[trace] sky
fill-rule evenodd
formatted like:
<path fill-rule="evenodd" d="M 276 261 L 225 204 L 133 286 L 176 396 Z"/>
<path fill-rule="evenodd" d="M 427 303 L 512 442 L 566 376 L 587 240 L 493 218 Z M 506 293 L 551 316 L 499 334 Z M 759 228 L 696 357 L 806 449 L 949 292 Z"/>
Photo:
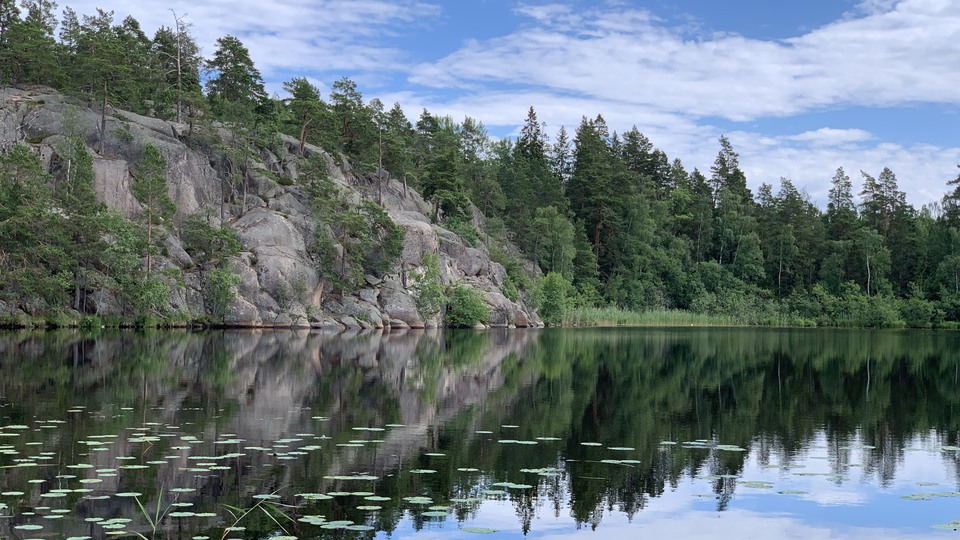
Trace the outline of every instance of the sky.
<path fill-rule="evenodd" d="M 81 15 L 99 8 L 113 10 L 118 20 L 132 14 L 150 35 L 160 25 L 173 26 L 173 12 L 193 24 L 192 32 L 207 57 L 213 53 L 216 39 L 230 33 L 246 44 L 270 91 L 283 98 L 282 82 L 304 75 L 326 95 L 332 83 L 344 75 L 356 81 L 366 100 L 376 97 L 388 105 L 398 101 L 413 122 L 424 108 L 435 114 L 480 119 L 493 137 L 515 136 L 531 105 L 551 135 L 563 125 L 572 134 L 584 116 L 603 115 L 611 129 L 622 132 L 635 126 L 671 158 L 707 173 L 719 149 L 718 137 L 726 135 L 737 152 L 751 188 L 787 178 L 824 208 L 831 179 L 841 165 L 860 191 L 863 171 L 874 176 L 888 166 L 915 207 L 940 200 L 960 161 L 960 3 L 955 0 L 807 0 L 800 2 L 677 0 L 584 0 L 563 2 L 499 0 L 169 0 L 163 1 L 63 0 Z"/>

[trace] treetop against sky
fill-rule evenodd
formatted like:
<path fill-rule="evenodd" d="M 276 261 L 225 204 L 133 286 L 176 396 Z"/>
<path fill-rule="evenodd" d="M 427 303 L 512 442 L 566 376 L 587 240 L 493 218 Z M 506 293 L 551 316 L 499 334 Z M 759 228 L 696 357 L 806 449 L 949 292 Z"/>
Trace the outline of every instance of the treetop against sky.
<path fill-rule="evenodd" d="M 585 0 L 569 2 L 366 0 L 312 0 L 292 5 L 278 0 L 136 3 L 113 0 L 80 0 L 68 4 L 79 13 L 92 13 L 97 7 L 137 18 L 148 34 L 161 25 L 173 26 L 172 10 L 189 21 L 206 57 L 212 53 L 216 38 L 229 34 L 244 40 L 270 91 L 283 96 L 282 82 L 305 75 L 327 95 L 332 82 L 345 75 L 357 81 L 365 96 L 400 102 L 411 117 L 424 108 L 459 119 L 468 115 L 483 121 L 494 135 L 515 135 L 531 104 L 552 135 L 562 125 L 572 131 L 584 115 L 602 114 L 621 134 L 635 124 L 659 148 L 704 171 L 713 160 L 718 136 L 725 133 L 737 148 L 751 187 L 786 176 L 823 206 L 836 167 L 877 175 L 884 166 L 896 171 L 910 202 L 919 205 L 939 199 L 960 160 L 960 145 L 954 127 L 958 114 L 960 4 L 946 0 L 815 0 L 799 3 Z"/>

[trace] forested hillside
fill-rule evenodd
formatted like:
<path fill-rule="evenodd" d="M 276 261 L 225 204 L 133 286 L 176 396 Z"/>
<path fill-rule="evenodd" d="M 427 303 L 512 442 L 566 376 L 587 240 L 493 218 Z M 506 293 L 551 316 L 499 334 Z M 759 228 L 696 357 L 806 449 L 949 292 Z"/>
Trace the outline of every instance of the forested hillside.
<path fill-rule="evenodd" d="M 946 187 L 943 202 L 918 209 L 908 203 L 893 171 L 835 172 L 826 208 L 819 208 L 786 178 L 751 191 L 731 142 L 722 136 L 710 171 L 688 170 L 679 159 L 666 156 L 636 127 L 624 133 L 611 133 L 598 111 L 585 111 L 582 123 L 547 137 L 532 105 L 517 139 L 493 140 L 477 118 L 455 119 L 422 111 L 409 117 L 398 102 L 389 108 L 378 99 L 366 100 L 352 80 L 340 78 L 325 97 L 303 76 L 284 82 L 285 94 L 270 96 L 244 44 L 234 36 L 222 36 L 211 56 L 203 59 L 184 19 L 148 37 L 132 17 L 117 22 L 109 12 L 81 16 L 66 8 L 59 19 L 46 1 L 28 1 L 19 10 L 13 0 L 0 0 L 0 83 L 13 86 L 46 85 L 77 98 L 103 119 L 91 147 L 102 153 L 108 140 L 107 110 L 119 109 L 174 122 L 182 142 L 216 156 L 232 183 L 221 195 L 220 221 L 227 221 L 223 204 L 244 212 L 250 183 L 249 159 L 279 144 L 279 133 L 295 138 L 298 155 L 311 144 L 343 158 L 374 181 L 371 212 L 383 205 L 384 189 L 392 179 L 424 195 L 432 221 L 487 249 L 506 269 L 504 294 L 536 297 L 545 321 L 558 324 L 572 307 L 603 306 L 639 311 L 673 309 L 731 316 L 742 322 L 761 324 L 892 326 L 930 326 L 960 319 L 960 176 Z M 33 294 L 27 283 L 40 283 L 61 295 L 50 304 L 77 302 L 79 272 L 46 264 L 53 257 L 68 256 L 75 268 L 101 253 L 87 253 L 91 231 L 83 216 L 98 204 L 89 191 L 73 189 L 72 172 L 82 170 L 83 151 L 61 164 L 48 181 L 23 182 L 24 169 L 37 180 L 44 176 L 26 156 L 35 141 L 19 138 L 3 141 L 0 192 L 0 294 L 11 297 Z M 136 170 L 147 247 L 138 252 L 140 266 L 150 273 L 153 227 L 163 227 L 171 216 L 154 155 L 145 152 Z M 36 235 L 48 226 L 35 221 L 38 215 L 64 224 L 72 240 L 69 255 L 45 253 L 50 245 Z M 317 263 L 333 285 L 349 291 L 364 277 L 335 271 L 333 245 L 318 246 Z M 541 267 L 543 279 L 525 273 L 519 259 L 493 246 L 498 238 L 510 241 Z M 100 234 L 114 250 L 127 222 L 103 222 Z M 370 218 L 351 223 L 343 212 L 337 217 L 341 233 L 374 227 Z M 364 237 L 387 250 L 388 229 Z M 475 228 L 474 207 L 487 217 L 485 232 Z M 74 147 L 67 137 L 61 152 L 66 156 Z"/>

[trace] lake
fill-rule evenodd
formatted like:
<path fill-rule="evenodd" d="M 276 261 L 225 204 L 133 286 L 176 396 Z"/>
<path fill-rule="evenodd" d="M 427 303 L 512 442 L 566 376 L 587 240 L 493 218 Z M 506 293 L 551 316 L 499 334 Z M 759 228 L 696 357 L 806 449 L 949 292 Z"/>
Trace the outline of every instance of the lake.
<path fill-rule="evenodd" d="M 0 538 L 413 538 L 712 538 L 875 538 L 956 537 L 960 511 L 960 333 L 904 330 L 650 329 L 566 329 L 338 334 L 306 332 L 0 333 Z"/>

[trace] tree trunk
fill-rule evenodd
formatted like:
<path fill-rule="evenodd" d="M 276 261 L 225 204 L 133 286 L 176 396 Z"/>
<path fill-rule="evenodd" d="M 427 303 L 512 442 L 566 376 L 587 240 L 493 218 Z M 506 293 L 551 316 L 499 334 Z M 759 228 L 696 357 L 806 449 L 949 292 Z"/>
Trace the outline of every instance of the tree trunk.
<path fill-rule="evenodd" d="M 309 123 L 309 120 L 305 120 L 301 126 L 299 141 L 298 155 L 303 156 L 304 152 L 305 142 L 307 131 L 307 127 Z"/>
<path fill-rule="evenodd" d="M 147 271 L 148 277 L 151 273 L 152 267 L 152 227 L 153 229 L 152 219 L 148 219 L 147 226 L 147 248 L 146 261 Z"/>
<path fill-rule="evenodd" d="M 99 145 L 98 154 L 103 155 L 105 149 L 106 127 L 106 109 L 108 101 L 107 98 L 107 84 L 105 79 L 103 85 L 103 97 L 100 122 L 99 131 Z"/>
<path fill-rule="evenodd" d="M 597 221 L 595 225 L 594 230 L 593 240 L 595 256 L 599 263 L 600 236 L 602 223 L 602 209 L 598 209 L 597 216 Z"/>

